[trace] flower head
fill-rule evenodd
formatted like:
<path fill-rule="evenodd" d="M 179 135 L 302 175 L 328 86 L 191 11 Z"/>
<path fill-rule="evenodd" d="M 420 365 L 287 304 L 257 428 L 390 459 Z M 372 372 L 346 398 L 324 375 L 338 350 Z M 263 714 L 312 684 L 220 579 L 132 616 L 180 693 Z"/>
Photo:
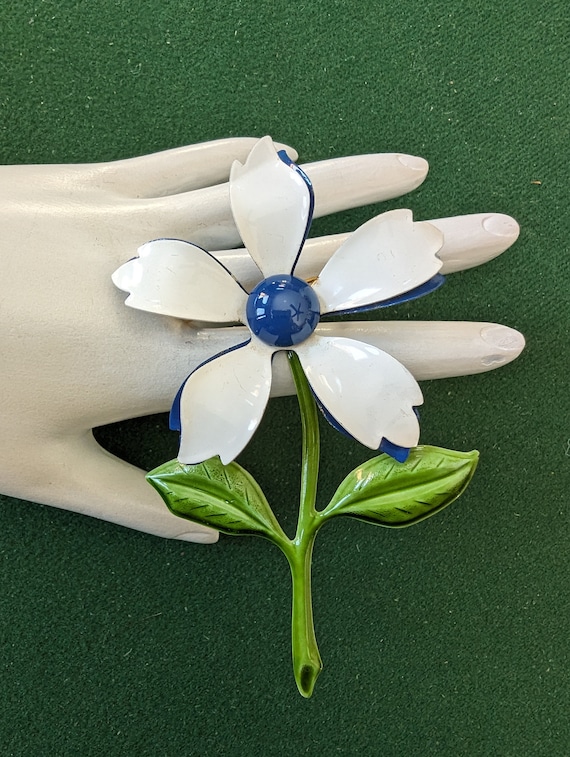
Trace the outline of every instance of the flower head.
<path fill-rule="evenodd" d="M 441 263 L 436 254 L 443 243 L 441 232 L 428 222 L 413 222 L 411 210 L 396 210 L 377 216 L 356 230 L 327 262 L 316 281 L 308 283 L 294 274 L 313 216 L 314 198 L 310 180 L 283 152 L 277 153 L 269 136 L 256 143 L 245 164 L 233 163 L 230 179 L 230 201 L 235 222 L 247 250 L 260 270 L 260 281 L 249 293 L 214 256 L 196 245 L 173 238 L 150 241 L 138 250 L 139 256 L 123 265 L 113 275 L 114 284 L 130 294 L 125 303 L 131 307 L 180 318 L 223 324 L 241 322 L 250 328 L 248 340 L 208 360 L 191 373 L 178 392 L 171 413 L 171 427 L 181 431 L 179 460 L 190 465 L 218 455 L 223 463 L 229 463 L 244 449 L 261 421 L 270 394 L 273 356 L 279 350 L 295 350 L 319 405 L 332 424 L 372 449 L 381 449 L 402 460 L 419 440 L 419 425 L 416 409 L 423 401 L 421 390 L 408 370 L 390 355 L 371 345 L 350 338 L 319 335 L 318 323 L 322 314 L 355 313 L 422 296 L 439 286 L 444 278 L 438 274 Z"/>

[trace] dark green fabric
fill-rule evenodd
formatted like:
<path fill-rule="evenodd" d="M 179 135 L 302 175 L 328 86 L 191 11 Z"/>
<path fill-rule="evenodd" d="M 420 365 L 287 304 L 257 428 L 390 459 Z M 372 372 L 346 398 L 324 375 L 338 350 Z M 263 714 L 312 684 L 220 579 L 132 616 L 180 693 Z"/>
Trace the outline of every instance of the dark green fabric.
<path fill-rule="evenodd" d="M 418 219 L 492 210 L 511 214 L 521 223 L 521 238 L 509 253 L 481 268 L 452 276 L 438 293 L 391 311 L 389 318 L 487 320 L 511 325 L 525 333 L 529 344 L 519 361 L 484 375 L 423 383 L 422 438 L 426 443 L 481 452 L 481 465 L 467 493 L 446 512 L 401 533 L 339 518 L 319 536 L 313 565 L 316 628 L 325 667 L 311 701 L 300 699 L 292 677 L 289 642 L 289 578 L 284 558 L 262 540 L 224 538 L 214 547 L 169 542 L 74 514 L 2 497 L 0 512 L 0 750 L 3 755 L 323 755 L 563 757 L 570 751 L 568 521 L 570 453 L 568 253 L 568 21 L 565 1 L 481 0 L 472 3 L 311 0 L 297 3 L 121 0 L 39 0 L 35 3 L 4 2 L 1 7 L 1 162 L 10 163 L 101 161 L 232 135 L 271 135 L 297 147 L 304 161 L 362 152 L 395 151 L 423 155 L 432 167 L 425 185 L 407 198 L 317 221 L 313 233 L 351 230 L 380 209 L 410 206 Z M 258 479 L 288 527 L 294 525 L 299 433 L 295 401 L 273 400 L 261 430 L 240 460 Z M 176 455 L 176 440 L 161 416 L 102 429 L 98 437 L 110 450 L 150 468 Z M 362 448 L 324 426 L 322 502 L 348 470 L 369 456 Z"/>

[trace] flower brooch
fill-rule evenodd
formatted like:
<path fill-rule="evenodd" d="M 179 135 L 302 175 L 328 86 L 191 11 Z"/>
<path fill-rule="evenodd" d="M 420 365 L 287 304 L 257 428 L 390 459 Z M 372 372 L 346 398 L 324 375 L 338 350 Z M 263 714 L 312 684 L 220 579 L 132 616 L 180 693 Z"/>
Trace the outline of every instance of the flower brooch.
<path fill-rule="evenodd" d="M 407 369 L 388 354 L 375 347 L 353 339 L 320 336 L 316 330 L 321 315 L 357 313 L 424 295 L 444 282 L 436 254 L 444 242 L 441 232 L 427 222 L 413 223 L 411 210 L 397 210 L 380 215 L 359 228 L 333 255 L 312 285 L 294 275 L 311 224 L 314 201 L 311 184 L 306 174 L 282 152 L 276 153 L 269 136 L 257 143 L 244 166 L 234 163 L 230 179 L 230 202 L 235 221 L 246 248 L 260 270 L 260 282 L 249 294 L 220 262 L 208 252 L 188 242 L 172 239 L 153 240 L 139 248 L 139 256 L 115 271 L 113 282 L 128 293 L 127 306 L 180 318 L 221 324 L 241 322 L 250 328 L 249 340 L 199 366 L 187 379 L 176 398 L 171 413 L 171 427 L 181 431 L 179 460 L 194 465 L 218 454 L 224 464 L 231 462 L 246 446 L 263 416 L 271 386 L 271 360 L 277 350 L 293 350 L 298 356 L 318 404 L 331 422 L 371 449 L 382 449 L 402 461 L 419 440 L 419 424 L 414 408 L 422 404 L 421 389 Z"/>
<path fill-rule="evenodd" d="M 266 137 L 257 142 L 244 165 L 233 163 L 229 185 L 231 210 L 243 243 L 260 272 L 258 284 L 248 292 L 211 253 L 189 242 L 176 239 L 158 239 L 142 245 L 137 256 L 113 273 L 114 285 L 128 293 L 127 306 L 176 318 L 221 325 L 241 323 L 249 328 L 248 340 L 211 357 L 189 375 L 173 401 L 169 425 L 181 433 L 178 460 L 170 461 L 146 476 L 175 514 L 229 534 L 258 534 L 276 543 L 290 563 L 293 584 L 292 637 L 294 674 L 301 694 L 310 696 L 322 666 L 313 628 L 311 598 L 310 561 L 317 530 L 331 517 L 346 515 L 390 527 L 408 526 L 440 510 L 463 492 L 475 470 L 478 454 L 419 446 L 418 408 L 424 400 L 415 378 L 398 360 L 375 346 L 355 339 L 318 333 L 321 316 L 362 312 L 425 296 L 443 283 L 438 256 L 444 235 L 429 222 L 414 222 L 410 210 L 395 210 L 377 216 L 352 233 L 327 262 L 315 281 L 306 281 L 295 274 L 312 219 L 315 196 L 308 176 Z M 287 538 L 257 482 L 234 460 L 250 441 L 262 418 L 270 395 L 273 357 L 277 351 L 286 351 L 298 394 L 303 430 L 303 463 L 297 535 Z M 348 474 L 325 509 L 316 510 L 319 446 L 318 407 L 332 425 L 380 454 Z"/>

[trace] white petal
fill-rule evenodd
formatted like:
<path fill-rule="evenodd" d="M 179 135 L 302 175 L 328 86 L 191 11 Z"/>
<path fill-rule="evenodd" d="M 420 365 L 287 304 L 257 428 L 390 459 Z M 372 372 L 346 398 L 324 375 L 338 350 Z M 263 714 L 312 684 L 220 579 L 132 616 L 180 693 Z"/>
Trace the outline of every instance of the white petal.
<path fill-rule="evenodd" d="M 179 460 L 183 463 L 194 465 L 218 454 L 224 464 L 231 462 L 246 446 L 261 421 L 269 395 L 271 383 L 271 351 L 248 343 L 223 354 L 200 366 L 186 381 L 180 397 L 180 412 L 181 434 Z"/>
<path fill-rule="evenodd" d="M 373 449 L 378 449 L 383 438 L 401 447 L 412 447 L 417 445 L 419 438 L 419 424 L 413 408 L 423 403 L 422 391 L 409 371 L 391 356 L 375 347 L 358 341 L 341 337 L 313 337 L 296 349 L 310 384 L 320 403 L 346 431 L 363 444 Z"/>
<path fill-rule="evenodd" d="M 440 231 L 428 222 L 413 222 L 412 212 L 408 210 L 395 210 L 380 215 L 370 220 L 351 234 L 327 263 L 313 286 L 323 305 L 323 312 L 345 311 L 381 302 L 409 291 L 429 280 L 438 272 L 442 264 L 436 255 L 443 243 L 443 236 Z"/>
<path fill-rule="evenodd" d="M 243 320 L 247 294 L 224 266 L 204 250 L 192 244 L 177 239 L 159 239 L 146 243 L 138 249 L 139 257 L 129 261 L 114 272 L 112 279 L 117 287 L 130 293 L 125 304 L 136 309 L 173 316 L 184 319 L 223 323 Z"/>
<path fill-rule="evenodd" d="M 244 244 L 265 277 L 275 274 L 291 273 L 303 243 L 312 214 L 312 190 L 298 167 L 284 163 L 277 154 L 270 137 L 263 137 L 253 149 L 244 165 L 236 161 L 232 167 L 230 177 L 230 200 L 235 221 Z"/>

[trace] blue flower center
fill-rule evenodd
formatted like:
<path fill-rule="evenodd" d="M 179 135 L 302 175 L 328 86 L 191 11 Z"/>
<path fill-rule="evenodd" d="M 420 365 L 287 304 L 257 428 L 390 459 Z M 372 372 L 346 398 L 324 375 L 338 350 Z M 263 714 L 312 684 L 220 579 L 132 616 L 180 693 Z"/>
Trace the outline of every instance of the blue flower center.
<path fill-rule="evenodd" d="M 318 298 L 312 288 L 305 281 L 290 275 L 278 275 L 265 278 L 249 295 L 246 308 L 246 316 L 250 329 L 262 341 L 271 346 L 285 348 L 298 344 L 308 338 L 314 331 L 319 321 L 320 309 Z"/>

